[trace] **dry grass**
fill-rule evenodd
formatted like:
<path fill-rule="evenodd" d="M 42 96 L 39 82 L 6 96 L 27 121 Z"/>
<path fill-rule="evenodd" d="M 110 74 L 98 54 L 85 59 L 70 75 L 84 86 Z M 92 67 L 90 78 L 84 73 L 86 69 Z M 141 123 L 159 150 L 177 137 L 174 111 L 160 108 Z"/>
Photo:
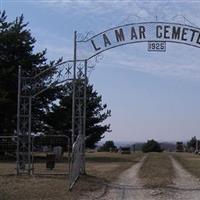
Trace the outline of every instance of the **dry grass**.
<path fill-rule="evenodd" d="M 97 178 L 102 179 L 105 181 L 112 181 L 116 178 L 117 178 L 120 173 L 127 169 L 132 165 L 136 163 L 141 159 L 144 154 L 140 153 L 137 153 L 129 155 L 116 153 L 98 153 L 96 154 L 87 154 L 87 167 L 88 175 L 99 177 Z"/>
<path fill-rule="evenodd" d="M 191 153 L 173 153 L 173 157 L 180 162 L 180 163 L 185 169 L 198 178 L 200 178 L 200 155 L 196 155 Z"/>
<path fill-rule="evenodd" d="M 145 186 L 148 187 L 164 187 L 173 183 L 172 181 L 175 172 L 174 172 L 172 164 L 168 154 L 164 153 L 149 153 L 147 157 L 144 162 L 144 163 L 139 172 L 139 176 L 142 180 Z"/>
<path fill-rule="evenodd" d="M 81 199 L 80 197 L 88 191 L 93 191 L 102 188 L 101 181 L 111 181 L 115 178 L 124 170 L 128 168 L 142 157 L 142 154 L 123 155 L 116 153 L 92 153 L 87 155 L 87 160 L 88 160 L 86 168 L 87 176 L 82 177 L 78 182 L 72 192 L 68 191 L 68 176 L 52 176 L 54 175 L 46 176 L 32 176 L 34 177 L 22 176 L 18 177 L 14 175 L 15 171 L 15 163 L 4 163 L 0 162 L 0 200 L 36 200 L 40 199 L 51 200 L 76 200 Z M 58 164 L 55 170 L 59 171 L 63 171 L 68 168 L 66 165 Z M 40 163 L 39 162 L 36 167 L 39 169 L 41 166 L 43 172 L 45 164 Z"/>

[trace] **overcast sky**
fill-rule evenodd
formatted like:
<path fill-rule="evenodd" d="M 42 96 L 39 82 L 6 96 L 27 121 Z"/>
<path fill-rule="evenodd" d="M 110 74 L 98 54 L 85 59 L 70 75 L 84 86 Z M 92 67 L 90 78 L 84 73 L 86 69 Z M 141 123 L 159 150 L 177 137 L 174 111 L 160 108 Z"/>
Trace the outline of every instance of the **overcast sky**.
<path fill-rule="evenodd" d="M 112 132 L 107 134 L 104 140 L 111 139 L 117 141 L 143 141 L 153 138 L 160 141 L 169 141 L 186 140 L 195 135 L 200 138 L 200 49 L 180 44 L 171 44 L 167 43 L 167 52 L 147 52 L 147 44 L 138 43 L 140 44 L 130 44 L 107 51 L 102 54 L 103 58 L 96 66 L 94 71 L 90 75 L 90 81 L 96 89 L 103 97 L 103 102 L 108 103 L 108 108 L 112 110 L 112 117 L 106 122 L 111 123 Z M 41 50 L 47 48 L 47 55 L 49 60 L 56 59 L 63 56 L 64 60 L 73 59 L 73 32 L 76 30 L 80 33 L 84 34 L 92 30 L 93 35 L 115 26 L 130 23 L 154 21 L 177 22 L 200 27 L 200 1 L 141 1 L 99 1 L 89 0 L 85 1 L 61 0 L 54 1 L 28 0 L 21 1 L 1 0 L 1 10 L 6 10 L 9 20 L 12 20 L 23 13 L 28 25 L 37 41 L 35 51 Z"/>

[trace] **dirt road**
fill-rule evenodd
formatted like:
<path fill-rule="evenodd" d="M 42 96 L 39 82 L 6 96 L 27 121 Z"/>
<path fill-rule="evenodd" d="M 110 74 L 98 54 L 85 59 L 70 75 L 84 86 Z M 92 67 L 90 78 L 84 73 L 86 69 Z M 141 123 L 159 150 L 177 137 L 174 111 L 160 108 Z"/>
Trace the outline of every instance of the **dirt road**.
<path fill-rule="evenodd" d="M 120 200 L 125 199 L 129 200 L 133 199 L 136 200 L 149 199 L 149 195 L 146 190 L 143 190 L 143 186 L 138 177 L 138 172 L 143 163 L 145 159 L 145 157 L 143 157 L 142 160 L 127 170 L 122 173 L 117 180 L 110 185 L 106 195 L 101 198 L 103 200 Z"/>
<path fill-rule="evenodd" d="M 193 176 L 188 172 L 172 157 L 171 156 L 171 160 L 174 168 L 176 172 L 176 176 L 174 180 L 174 187 L 178 189 L 175 191 L 174 198 L 176 200 L 200 200 L 200 182 Z"/>
<path fill-rule="evenodd" d="M 173 166 L 176 175 L 173 180 L 173 184 L 168 186 L 164 188 L 145 188 L 142 183 L 138 176 L 138 173 L 145 159 L 145 157 L 142 158 L 141 161 L 134 165 L 130 168 L 122 173 L 116 181 L 111 184 L 107 185 L 103 190 L 98 193 L 89 195 L 87 199 L 92 200 L 98 199 L 103 200 L 200 200 L 200 182 L 183 168 L 172 156 L 170 156 Z"/>

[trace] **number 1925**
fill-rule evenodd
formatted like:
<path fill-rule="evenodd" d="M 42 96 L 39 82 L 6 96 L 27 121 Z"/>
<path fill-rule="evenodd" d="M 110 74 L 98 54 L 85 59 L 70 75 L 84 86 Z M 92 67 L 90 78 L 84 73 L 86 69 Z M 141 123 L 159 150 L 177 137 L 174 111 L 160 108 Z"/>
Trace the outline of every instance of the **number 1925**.
<path fill-rule="evenodd" d="M 165 52 L 166 50 L 166 42 L 160 41 L 162 42 L 158 41 L 149 41 L 148 44 L 148 51 L 161 51 Z"/>

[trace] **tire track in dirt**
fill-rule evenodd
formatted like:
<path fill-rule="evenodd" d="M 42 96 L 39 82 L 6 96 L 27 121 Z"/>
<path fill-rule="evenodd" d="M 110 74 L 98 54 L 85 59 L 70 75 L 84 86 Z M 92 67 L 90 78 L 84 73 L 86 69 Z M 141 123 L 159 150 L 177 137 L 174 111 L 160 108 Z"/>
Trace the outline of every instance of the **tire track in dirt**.
<path fill-rule="evenodd" d="M 176 174 L 173 180 L 173 184 L 167 186 L 163 188 L 146 188 L 138 176 L 138 173 L 145 160 L 147 156 L 144 156 L 139 162 L 123 172 L 116 181 L 109 184 L 105 185 L 104 190 L 99 191 L 99 192 L 88 195 L 87 200 L 200 200 L 200 182 L 193 176 L 188 172 L 171 156 L 169 156 Z"/>
<path fill-rule="evenodd" d="M 175 170 L 175 174 L 176 174 L 174 181 L 174 187 L 177 188 L 174 195 L 174 200 L 200 200 L 200 183 L 197 178 L 196 178 L 183 168 L 179 162 L 177 161 L 171 156 L 170 158 L 171 158 L 172 163 Z"/>
<path fill-rule="evenodd" d="M 148 188 L 144 187 L 144 184 L 139 177 L 139 171 L 144 162 L 148 155 L 146 155 L 137 163 L 119 175 L 118 179 L 110 184 L 106 185 L 103 190 L 100 191 L 89 195 L 87 195 L 87 200 L 169 200 L 174 199 L 171 197 L 175 195 L 170 192 L 172 191 L 167 190 L 164 188 Z M 86 200 L 86 198 L 81 198 L 82 200 Z"/>
<path fill-rule="evenodd" d="M 123 200 L 128 199 L 133 200 L 131 199 L 138 200 L 142 200 L 144 195 L 144 193 L 136 188 L 143 187 L 138 176 L 138 172 L 144 161 L 146 157 L 145 155 L 139 162 L 135 164 L 131 167 L 120 174 L 118 178 L 113 182 L 109 184 L 105 184 L 103 189 L 102 189 L 98 191 L 85 194 L 86 196 L 79 199 L 84 200 Z M 145 197 L 146 199 L 150 200 L 150 199 Z M 137 187 L 133 189 L 133 187 Z"/>
<path fill-rule="evenodd" d="M 99 199 L 104 200 L 141 200 L 145 199 L 151 200 L 147 191 L 145 190 L 143 190 L 143 186 L 138 176 L 138 173 L 140 168 L 143 164 L 146 157 L 145 155 L 138 163 L 134 165 L 130 168 L 123 172 L 116 181 L 109 185 L 108 188 L 109 188 L 107 192 L 104 196 Z"/>
<path fill-rule="evenodd" d="M 106 195 L 102 198 L 99 199 L 103 200 L 154 200 L 177 200 L 175 193 L 174 188 L 170 186 L 165 188 L 148 188 L 143 185 L 146 183 L 143 183 L 138 174 L 140 169 L 148 155 L 146 155 L 136 164 L 134 165 L 130 168 L 122 173 L 116 181 L 117 184 L 122 187 L 114 188 L 110 187 Z"/>

